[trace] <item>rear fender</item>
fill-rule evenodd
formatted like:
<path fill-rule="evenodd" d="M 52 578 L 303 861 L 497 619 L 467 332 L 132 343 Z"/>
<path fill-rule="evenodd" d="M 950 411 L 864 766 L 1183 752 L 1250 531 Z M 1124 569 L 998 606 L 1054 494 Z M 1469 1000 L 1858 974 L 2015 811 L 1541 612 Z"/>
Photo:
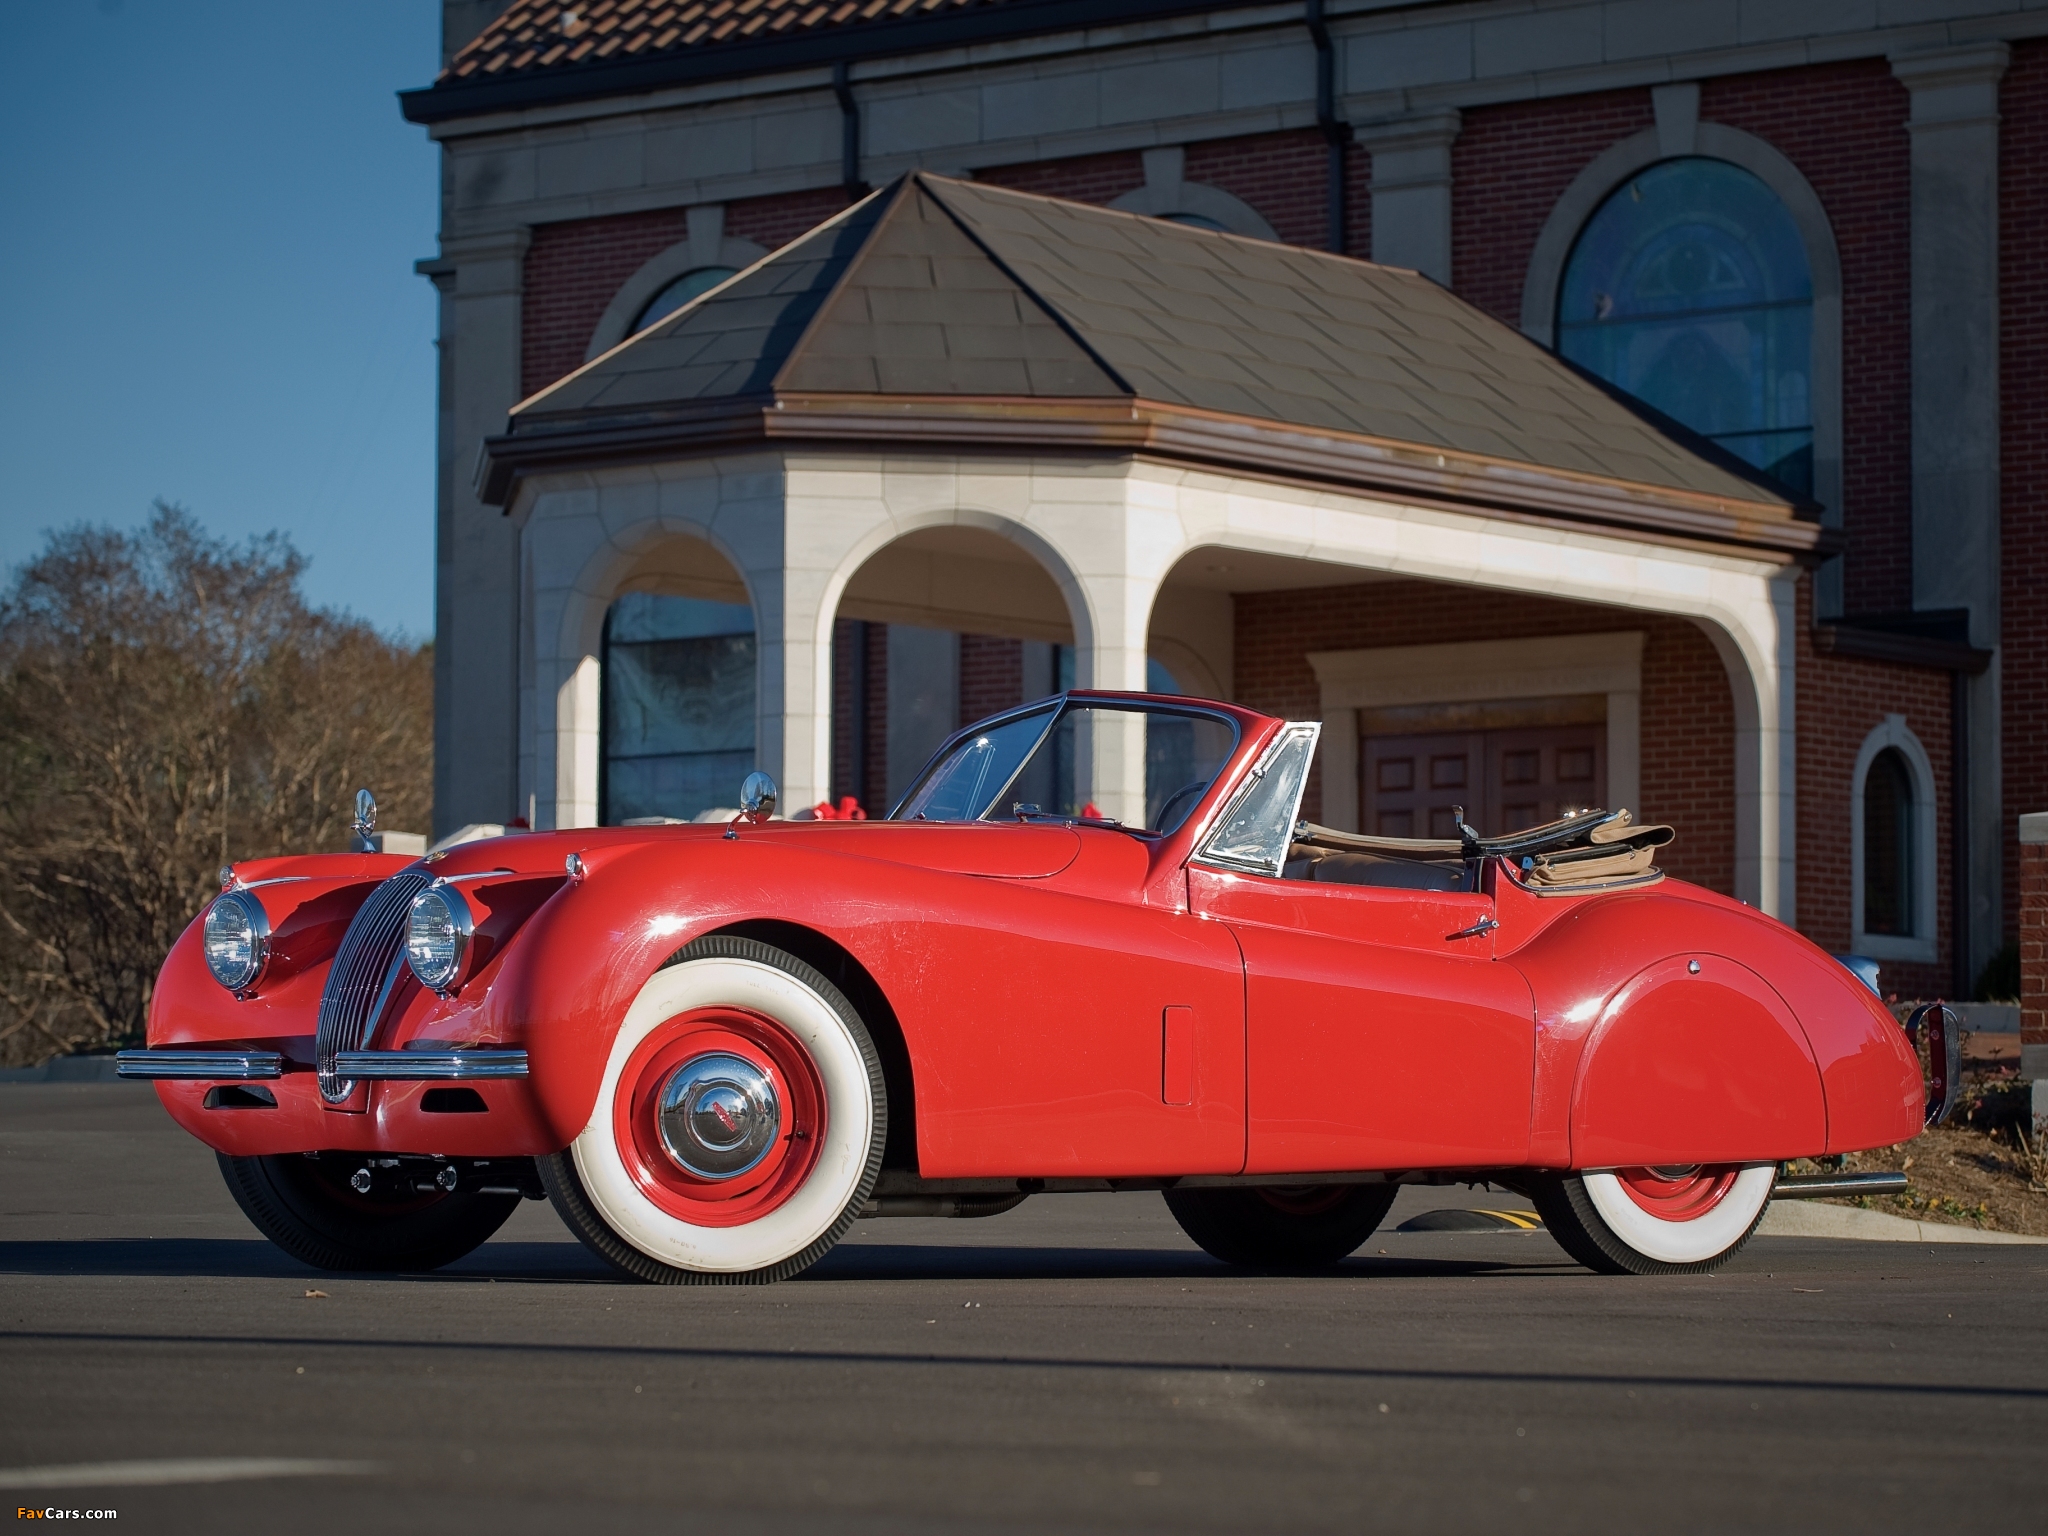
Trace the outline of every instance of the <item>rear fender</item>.
<path fill-rule="evenodd" d="M 1603 1010 L 1581 1061 L 1571 1117 L 1572 1167 L 1594 1167 L 1773 1161 L 1820 1152 L 1826 1143 L 1826 1111 L 1820 1075 L 1800 1025 L 1778 994 L 1749 968 L 1716 953 L 1698 953 L 1657 961 L 1629 979 Z"/>
<path fill-rule="evenodd" d="M 1804 936 L 1740 903 L 1669 879 L 1645 891 L 1573 900 L 1571 909 L 1509 958 L 1528 978 L 1537 1001 L 1537 1040 L 1531 1161 L 1540 1167 L 1601 1166 L 1578 1141 L 1577 1100 L 1597 1035 L 1620 1015 L 1613 1005 L 1649 957 L 1726 958 L 1764 982 L 1796 1028 L 1797 1056 L 1777 1048 L 1772 1039 L 1794 1040 L 1765 998 L 1752 1001 L 1756 1054 L 1738 1065 L 1747 1074 L 1758 1060 L 1780 1061 L 1784 1077 L 1776 1089 L 1790 1106 L 1808 1102 L 1806 1085 L 1817 1072 L 1822 1096 L 1822 1123 L 1801 1125 L 1802 1155 L 1892 1144 L 1916 1133 L 1923 1105 L 1918 1066 L 1895 1021 L 1861 982 Z M 1757 1159 L 1768 1158 L 1790 1127 L 1758 1127 Z M 1610 1043 L 1622 1052 L 1610 1065 L 1626 1076 L 1631 1028 L 1612 1033 Z M 1614 1155 L 1611 1141 L 1600 1156 Z"/>

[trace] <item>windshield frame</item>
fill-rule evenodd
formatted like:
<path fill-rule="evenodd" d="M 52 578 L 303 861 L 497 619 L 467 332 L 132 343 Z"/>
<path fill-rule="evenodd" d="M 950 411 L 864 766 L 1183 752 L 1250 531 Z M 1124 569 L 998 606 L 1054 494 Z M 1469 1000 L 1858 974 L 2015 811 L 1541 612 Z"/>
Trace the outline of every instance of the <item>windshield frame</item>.
<path fill-rule="evenodd" d="M 1046 696 L 976 721 L 953 733 L 937 748 L 890 809 L 884 820 L 898 823 L 900 812 L 911 802 L 939 766 L 946 761 L 961 744 L 986 731 L 1043 712 L 1047 724 L 989 803 L 998 805 L 1065 714 L 1074 709 L 1112 709 L 1133 713 L 1180 715 L 1211 720 L 1229 727 L 1234 737 L 1215 778 L 1172 833 L 1117 822 L 1041 812 L 1027 819 L 1038 824 L 1100 826 L 1155 841 L 1176 835 L 1193 823 L 1202 806 L 1214 797 L 1231 764 L 1241 755 L 1251 730 L 1242 712 L 1176 696 L 1082 690 L 1070 690 Z M 970 822 L 949 823 L 955 825 L 1023 823 L 1027 818 L 991 817 L 985 813 Z"/>

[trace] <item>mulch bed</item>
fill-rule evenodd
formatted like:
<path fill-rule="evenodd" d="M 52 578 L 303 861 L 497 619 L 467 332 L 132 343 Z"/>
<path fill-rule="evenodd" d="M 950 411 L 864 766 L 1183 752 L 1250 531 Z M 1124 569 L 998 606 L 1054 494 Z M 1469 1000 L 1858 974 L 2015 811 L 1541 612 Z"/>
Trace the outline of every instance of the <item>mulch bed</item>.
<path fill-rule="evenodd" d="M 1833 1201 L 1906 1217 L 2048 1238 L 2048 1159 L 2030 1141 L 2031 1087 L 2002 1072 L 1988 1077 L 1966 1078 L 1964 1092 L 1950 1123 L 1896 1146 L 1829 1159 L 1803 1160 L 1787 1166 L 1787 1173 L 1827 1172 L 1837 1165 L 1845 1172 L 1905 1171 L 1910 1186 L 1904 1195 Z"/>

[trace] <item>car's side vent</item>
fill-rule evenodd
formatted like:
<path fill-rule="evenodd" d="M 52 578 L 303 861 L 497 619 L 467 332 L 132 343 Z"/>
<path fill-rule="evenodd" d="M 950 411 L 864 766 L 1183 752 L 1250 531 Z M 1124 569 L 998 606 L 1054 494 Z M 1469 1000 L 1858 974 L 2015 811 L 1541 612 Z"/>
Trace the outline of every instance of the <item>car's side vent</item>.
<path fill-rule="evenodd" d="M 425 1113 L 487 1113 L 488 1106 L 476 1089 L 465 1087 L 438 1087 L 429 1089 L 422 1095 L 421 1110 Z"/>
<path fill-rule="evenodd" d="M 202 1100 L 203 1107 L 209 1109 L 230 1109 L 245 1108 L 272 1109 L 277 1107 L 275 1096 L 269 1088 L 258 1085 L 223 1084 L 209 1088 Z"/>
<path fill-rule="evenodd" d="M 334 1060 L 338 1051 L 366 1049 L 404 967 L 403 948 L 412 900 L 431 882 L 429 874 L 409 869 L 382 882 L 358 910 L 337 951 L 321 999 L 316 1032 L 316 1071 L 322 1097 L 332 1104 L 344 1101 L 355 1086 L 354 1080 L 337 1076 Z"/>

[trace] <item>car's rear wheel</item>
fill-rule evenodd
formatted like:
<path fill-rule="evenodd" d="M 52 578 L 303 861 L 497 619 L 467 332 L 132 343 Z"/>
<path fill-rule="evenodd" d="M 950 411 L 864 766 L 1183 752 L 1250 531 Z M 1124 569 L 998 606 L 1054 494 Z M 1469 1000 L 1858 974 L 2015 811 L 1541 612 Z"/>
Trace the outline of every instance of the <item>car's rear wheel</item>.
<path fill-rule="evenodd" d="M 501 1228 L 520 1202 L 520 1195 L 417 1190 L 398 1180 L 360 1192 L 348 1182 L 365 1166 L 363 1157 L 277 1155 L 244 1157 L 216 1154 L 230 1193 L 255 1226 L 286 1253 L 316 1268 L 338 1271 L 419 1271 L 439 1268 L 473 1251 Z"/>
<path fill-rule="evenodd" d="M 1356 1250 L 1379 1225 L 1394 1202 L 1398 1187 L 1385 1184 L 1169 1189 L 1164 1196 L 1169 1209 L 1188 1236 L 1212 1256 L 1235 1266 L 1285 1270 L 1327 1268 Z"/>
<path fill-rule="evenodd" d="M 714 936 L 691 943 L 641 988 L 614 1041 L 589 1124 L 565 1152 L 538 1160 L 543 1183 L 563 1220 L 586 1245 L 626 1274 L 657 1283 L 746 1283 L 779 1280 L 803 1270 L 829 1250 L 852 1224 L 874 1187 L 886 1138 L 887 1102 L 880 1060 L 859 1014 L 825 975 L 789 954 L 754 940 Z"/>
<path fill-rule="evenodd" d="M 1549 1231 L 1574 1259 L 1599 1272 L 1645 1274 L 1703 1273 L 1717 1268 L 1743 1247 L 1758 1225 L 1776 1183 L 1776 1163 L 1623 1168 L 1554 1175 L 1532 1182 L 1529 1192 Z"/>

